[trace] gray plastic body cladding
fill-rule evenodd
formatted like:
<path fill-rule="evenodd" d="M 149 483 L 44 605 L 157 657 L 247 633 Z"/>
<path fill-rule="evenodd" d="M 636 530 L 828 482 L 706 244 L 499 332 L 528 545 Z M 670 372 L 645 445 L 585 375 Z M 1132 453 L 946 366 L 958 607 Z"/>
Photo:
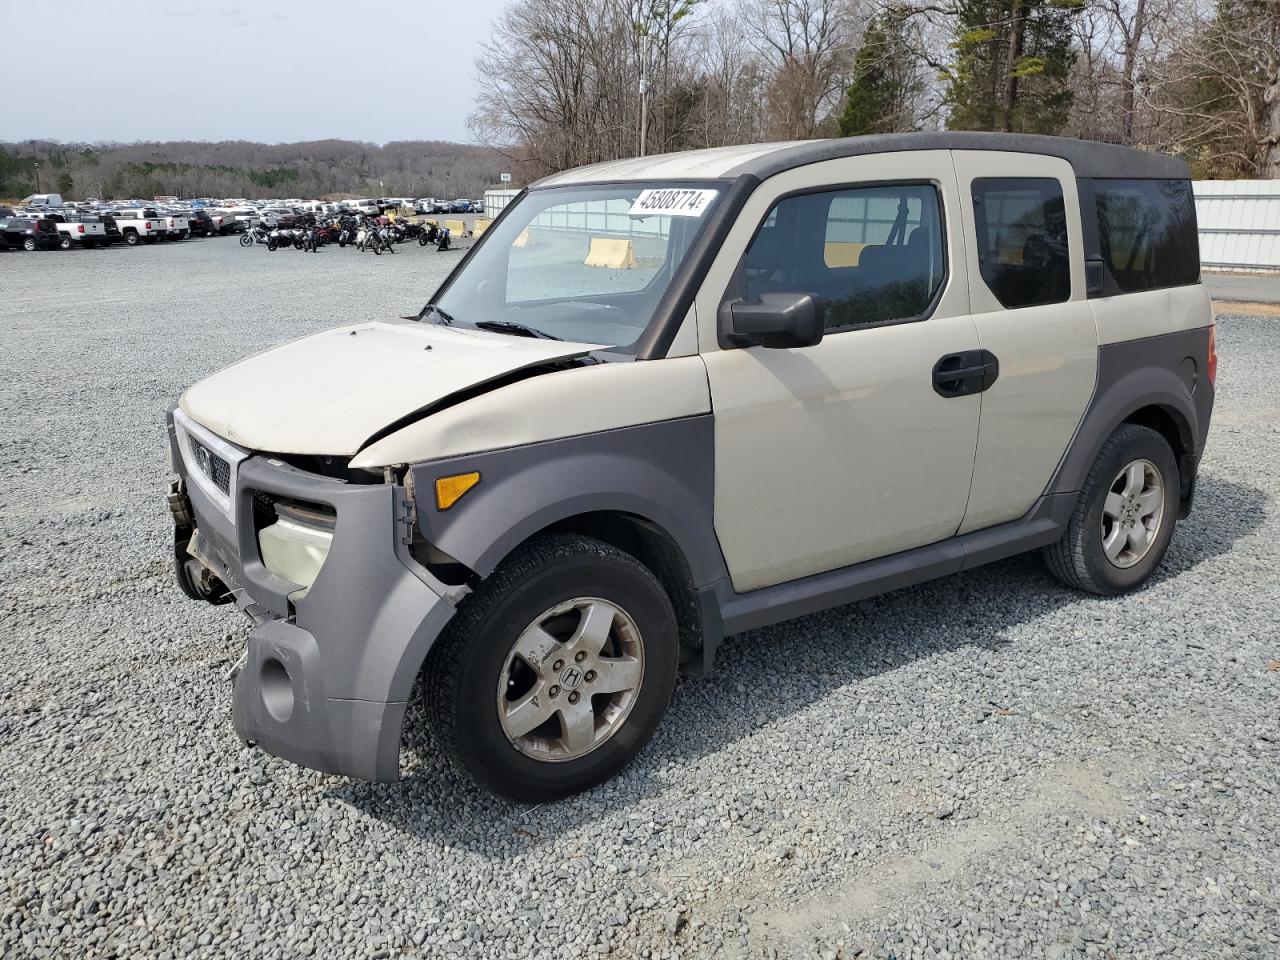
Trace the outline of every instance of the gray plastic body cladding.
<path fill-rule="evenodd" d="M 821 611 L 966 570 L 1053 543 L 1059 539 L 1076 501 L 1074 495 L 1042 496 L 1026 515 L 1014 521 L 828 572 L 742 594 L 733 593 L 727 582 L 721 586 L 720 603 L 724 634 L 729 635 Z"/>
<path fill-rule="evenodd" d="M 236 678 L 234 718 L 238 735 L 273 754 L 319 770 L 374 780 L 396 780 L 403 715 L 418 671 L 432 644 L 455 611 L 432 587 L 430 575 L 409 558 L 397 517 L 404 488 L 391 485 L 348 485 L 253 456 L 239 466 L 236 525 L 192 483 L 185 483 L 204 549 L 219 577 L 234 591 L 237 603 L 259 622 L 249 639 L 246 664 Z M 298 587 L 269 573 L 261 563 L 252 522 L 252 498 L 254 490 L 334 506 L 337 518 L 332 548 L 312 588 L 289 610 L 288 594 Z M 275 716 L 265 707 L 261 669 L 270 657 L 287 669 L 293 690 L 293 708 L 286 717 Z"/>
<path fill-rule="evenodd" d="M 1179 468 L 1192 471 L 1188 481 L 1192 480 L 1207 437 L 1214 399 L 1214 388 L 1208 379 L 1208 327 L 1203 327 L 1145 338 L 1106 344 L 1099 346 L 1098 375 L 1094 393 L 1066 453 L 1047 489 L 1051 493 L 1078 492 L 1103 443 L 1120 424 L 1140 408 L 1155 406 L 1170 414 L 1178 424 L 1187 459 Z"/>
<path fill-rule="evenodd" d="M 423 463 L 411 467 L 421 530 L 428 541 L 481 576 L 486 576 L 520 543 L 556 522 L 587 513 L 610 511 L 636 515 L 662 528 L 682 550 L 697 588 L 725 578 L 726 570 L 713 527 L 714 469 L 713 416 L 707 414 Z M 433 498 L 436 478 L 478 470 L 482 480 L 448 510 L 438 511 Z"/>

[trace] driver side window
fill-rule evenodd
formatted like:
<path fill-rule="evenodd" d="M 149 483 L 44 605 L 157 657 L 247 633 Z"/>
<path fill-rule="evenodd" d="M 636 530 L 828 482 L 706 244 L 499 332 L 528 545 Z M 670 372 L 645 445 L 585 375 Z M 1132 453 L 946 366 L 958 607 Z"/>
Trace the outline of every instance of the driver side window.
<path fill-rule="evenodd" d="M 822 299 L 826 331 L 925 318 L 946 275 L 939 197 L 935 186 L 917 183 L 868 186 L 792 196 L 776 203 L 754 238 L 742 263 L 746 301 L 757 303 L 764 292 L 812 293 Z"/>

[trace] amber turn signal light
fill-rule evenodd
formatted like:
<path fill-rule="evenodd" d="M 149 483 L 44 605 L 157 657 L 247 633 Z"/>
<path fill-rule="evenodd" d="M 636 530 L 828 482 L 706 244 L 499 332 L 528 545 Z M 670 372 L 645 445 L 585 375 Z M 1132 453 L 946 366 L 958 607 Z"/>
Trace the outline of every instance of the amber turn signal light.
<path fill-rule="evenodd" d="M 435 487 L 437 508 L 442 511 L 446 510 L 456 503 L 463 495 L 480 481 L 480 472 L 470 472 L 462 474 L 438 478 L 435 482 Z"/>

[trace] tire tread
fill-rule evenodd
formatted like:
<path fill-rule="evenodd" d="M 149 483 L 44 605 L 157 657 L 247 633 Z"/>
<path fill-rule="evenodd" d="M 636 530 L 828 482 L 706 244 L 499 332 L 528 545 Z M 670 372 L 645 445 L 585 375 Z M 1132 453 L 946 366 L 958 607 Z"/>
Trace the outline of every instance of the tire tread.
<path fill-rule="evenodd" d="M 474 781 L 475 774 L 464 760 L 454 706 L 459 696 L 458 689 L 461 673 L 452 667 L 464 647 L 478 640 L 479 628 L 508 591 L 547 566 L 559 561 L 583 558 L 583 554 L 592 554 L 602 560 L 622 563 L 650 581 L 661 596 L 667 596 L 656 576 L 635 557 L 600 540 L 580 535 L 554 534 L 535 539 L 516 549 L 479 588 L 464 601 L 428 657 L 425 674 L 426 710 L 437 744 L 457 773 Z"/>
<path fill-rule="evenodd" d="M 1109 470 L 1110 455 L 1117 450 L 1124 450 L 1153 438 L 1163 444 L 1167 442 L 1155 431 L 1137 424 L 1123 423 L 1104 442 L 1086 477 L 1063 535 L 1058 541 L 1042 549 L 1042 557 L 1050 573 L 1061 582 L 1072 588 L 1101 595 L 1114 595 L 1116 591 L 1099 581 L 1090 569 L 1085 554 L 1088 533 L 1086 517 L 1099 484 L 1107 484 L 1112 478 L 1102 475 Z"/>

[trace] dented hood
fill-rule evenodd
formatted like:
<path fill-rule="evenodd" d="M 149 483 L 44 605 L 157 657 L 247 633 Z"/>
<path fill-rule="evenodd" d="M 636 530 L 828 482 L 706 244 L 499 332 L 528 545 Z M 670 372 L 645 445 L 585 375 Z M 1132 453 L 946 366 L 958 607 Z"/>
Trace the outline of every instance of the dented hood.
<path fill-rule="evenodd" d="M 247 449 L 285 454 L 354 455 L 376 432 L 451 395 L 527 367 L 580 356 L 596 348 L 588 344 L 528 338 L 407 321 L 366 323 L 331 330 L 271 349 L 237 363 L 195 384 L 182 397 L 181 408 L 192 418 L 220 436 Z"/>

